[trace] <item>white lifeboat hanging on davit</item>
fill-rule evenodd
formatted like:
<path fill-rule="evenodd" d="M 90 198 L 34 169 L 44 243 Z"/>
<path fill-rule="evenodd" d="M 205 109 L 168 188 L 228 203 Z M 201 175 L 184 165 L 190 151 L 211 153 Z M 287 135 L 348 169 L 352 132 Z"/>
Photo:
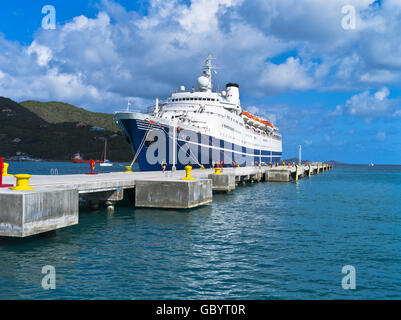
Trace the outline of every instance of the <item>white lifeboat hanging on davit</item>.
<path fill-rule="evenodd" d="M 274 128 L 274 125 L 269 121 L 260 119 L 253 115 L 248 112 L 244 111 L 241 114 L 241 115 L 246 123 L 256 127 L 264 129 L 268 131 L 268 132 L 272 132 Z"/>

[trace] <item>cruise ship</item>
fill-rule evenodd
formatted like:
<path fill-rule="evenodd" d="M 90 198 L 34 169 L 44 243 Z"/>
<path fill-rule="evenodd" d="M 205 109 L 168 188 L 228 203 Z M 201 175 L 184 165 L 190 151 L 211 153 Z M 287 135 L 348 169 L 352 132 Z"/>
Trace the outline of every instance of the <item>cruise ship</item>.
<path fill-rule="evenodd" d="M 212 76 L 214 68 L 210 54 L 203 68 L 203 74 L 197 79 L 198 91 L 193 87 L 188 91 L 183 85 L 165 101 L 161 102 L 156 98 L 155 105 L 149 108 L 146 113 L 132 112 L 128 109 L 123 112 L 116 112 L 114 118 L 116 122 L 126 137 L 134 154 L 133 163 L 137 161 L 141 171 L 156 171 L 161 170 L 163 166 L 168 170 L 180 170 L 189 164 L 195 168 L 208 168 L 218 166 L 248 166 L 272 164 L 279 162 L 282 154 L 282 138 L 278 128 L 266 118 L 254 115 L 242 108 L 240 102 L 239 85 L 235 83 L 228 83 L 224 91 L 218 92 L 213 90 Z"/>

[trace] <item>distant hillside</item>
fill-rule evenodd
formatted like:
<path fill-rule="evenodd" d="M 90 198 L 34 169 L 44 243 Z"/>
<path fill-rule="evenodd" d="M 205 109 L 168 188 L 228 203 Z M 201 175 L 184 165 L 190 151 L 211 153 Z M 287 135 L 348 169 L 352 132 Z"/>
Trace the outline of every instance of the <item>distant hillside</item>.
<path fill-rule="evenodd" d="M 47 102 L 31 101 L 22 101 L 20 104 L 21 105 L 47 122 L 52 124 L 56 123 L 71 122 L 83 122 L 89 125 L 104 128 L 111 131 L 118 132 L 119 130 L 113 119 L 113 115 L 105 113 L 91 112 L 63 102 Z"/>
<path fill-rule="evenodd" d="M 73 117 L 67 117 L 69 122 L 62 122 L 62 119 L 55 120 L 51 123 L 27 108 L 7 98 L 0 97 L 0 156 L 7 157 L 13 156 L 20 153 L 29 155 L 35 158 L 50 160 L 70 160 L 75 153 L 80 152 L 86 160 L 91 158 L 100 159 L 104 146 L 104 139 L 108 139 L 108 144 L 107 157 L 112 161 L 131 161 L 133 157 L 130 147 L 125 138 L 120 131 L 105 130 L 99 131 L 91 130 L 91 125 L 102 127 L 108 127 L 100 122 L 94 122 L 90 123 L 91 119 L 100 119 L 97 114 L 65 104 L 56 104 L 59 107 L 65 106 L 65 110 L 61 110 L 58 112 L 52 113 L 51 105 L 47 105 L 49 112 L 48 117 L 78 110 L 87 117 L 88 126 L 82 125 L 83 119 L 80 118 L 75 120 Z M 111 120 L 113 115 L 107 115 Z M 107 117 L 104 117 L 106 123 Z"/>

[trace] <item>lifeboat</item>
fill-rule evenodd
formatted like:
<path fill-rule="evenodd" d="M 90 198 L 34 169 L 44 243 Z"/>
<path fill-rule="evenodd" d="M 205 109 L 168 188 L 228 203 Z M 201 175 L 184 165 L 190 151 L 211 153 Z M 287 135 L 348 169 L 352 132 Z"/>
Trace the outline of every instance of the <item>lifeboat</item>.
<path fill-rule="evenodd" d="M 257 127 L 265 129 L 265 127 L 268 131 L 272 132 L 274 127 L 273 125 L 270 121 L 266 120 L 263 120 L 256 117 L 248 112 L 245 111 L 240 114 L 246 117 L 243 117 L 246 123 L 249 123 Z"/>

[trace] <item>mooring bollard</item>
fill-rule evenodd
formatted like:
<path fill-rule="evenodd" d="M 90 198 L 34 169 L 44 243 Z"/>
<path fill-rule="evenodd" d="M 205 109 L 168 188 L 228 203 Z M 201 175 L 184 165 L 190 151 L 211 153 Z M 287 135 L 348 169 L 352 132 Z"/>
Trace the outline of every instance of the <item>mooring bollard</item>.
<path fill-rule="evenodd" d="M 3 161 L 3 157 L 0 157 L 0 188 L 5 188 L 12 187 L 15 185 L 8 184 L 4 184 L 2 183 L 3 179 L 3 171 L 5 166 L 4 165 Z"/>
<path fill-rule="evenodd" d="M 298 181 L 299 177 L 298 179 L 299 171 L 299 167 L 300 166 L 296 165 L 296 182 L 298 182 Z"/>
<path fill-rule="evenodd" d="M 125 171 L 126 169 L 125 173 L 133 173 L 132 168 L 132 166 L 125 166 Z"/>
<path fill-rule="evenodd" d="M 185 167 L 186 175 L 183 179 L 182 177 L 181 180 L 196 180 L 196 179 L 191 177 L 192 166 L 189 165 Z"/>
<path fill-rule="evenodd" d="M 202 165 L 201 164 L 200 169 L 205 169 L 204 165 Z"/>
<path fill-rule="evenodd" d="M 221 168 L 217 167 L 216 166 L 214 174 L 217 175 L 221 175 Z"/>
<path fill-rule="evenodd" d="M 311 165 L 309 165 L 309 169 L 308 176 L 311 177 L 312 173 L 312 169 Z"/>
<path fill-rule="evenodd" d="M 9 165 L 8 163 L 4 163 L 3 161 L 3 167 L 4 165 L 3 170 L 3 174 L 1 175 L 6 176 L 13 176 L 10 174 L 8 174 L 8 169 Z"/>
<path fill-rule="evenodd" d="M 16 186 L 10 189 L 13 189 L 11 190 L 23 191 L 30 190 L 34 190 L 34 188 L 29 186 L 29 180 L 31 177 L 31 175 L 27 174 L 18 174 L 13 176 L 17 179 L 16 184 Z"/>
<path fill-rule="evenodd" d="M 90 163 L 90 169 L 91 169 L 90 173 L 85 173 L 88 175 L 96 175 L 99 173 L 94 173 L 93 170 L 95 169 L 95 165 L 96 165 L 94 160 L 92 159 L 91 158 L 89 165 Z"/>

